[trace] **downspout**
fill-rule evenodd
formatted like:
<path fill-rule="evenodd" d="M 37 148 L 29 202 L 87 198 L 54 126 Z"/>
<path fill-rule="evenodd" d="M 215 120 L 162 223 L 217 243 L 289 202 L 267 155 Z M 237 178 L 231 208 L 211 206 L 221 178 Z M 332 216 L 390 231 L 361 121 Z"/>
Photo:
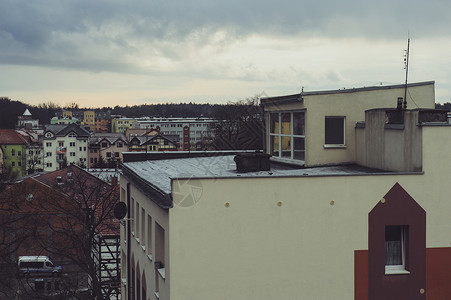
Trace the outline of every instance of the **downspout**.
<path fill-rule="evenodd" d="M 132 282 L 131 277 L 132 276 L 131 271 L 131 238 L 130 217 L 130 210 L 131 212 L 130 203 L 130 197 L 131 199 L 130 192 L 130 184 L 128 181 L 127 186 L 127 197 L 126 195 L 127 201 L 127 227 L 126 225 L 127 233 L 126 231 L 127 237 L 127 289 L 127 299 L 129 300 L 133 300 L 135 299 L 131 299 L 132 294 L 131 289 L 132 291 L 131 282 Z"/>

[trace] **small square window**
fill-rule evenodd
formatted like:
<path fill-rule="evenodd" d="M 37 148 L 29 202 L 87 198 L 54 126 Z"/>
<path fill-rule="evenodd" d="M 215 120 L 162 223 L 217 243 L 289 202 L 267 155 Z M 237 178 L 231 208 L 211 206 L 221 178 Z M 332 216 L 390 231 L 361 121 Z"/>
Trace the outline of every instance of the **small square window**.
<path fill-rule="evenodd" d="M 345 117 L 325 117 L 325 145 L 345 145 Z"/>

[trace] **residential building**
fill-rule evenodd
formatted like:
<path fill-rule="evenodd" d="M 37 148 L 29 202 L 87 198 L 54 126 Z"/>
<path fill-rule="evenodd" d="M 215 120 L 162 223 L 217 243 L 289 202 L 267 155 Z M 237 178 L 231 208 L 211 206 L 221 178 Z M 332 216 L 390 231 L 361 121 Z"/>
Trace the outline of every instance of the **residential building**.
<path fill-rule="evenodd" d="M 260 100 L 265 112 L 265 123 L 269 125 L 266 132 L 266 137 L 268 153 L 278 160 L 309 166 L 322 165 L 326 163 L 340 163 L 355 162 L 355 136 L 354 127 L 356 122 L 364 120 L 364 114 L 367 109 L 396 106 L 397 97 L 404 97 L 405 91 L 405 85 L 392 85 L 327 91 L 309 92 L 285 96 L 264 98 Z M 408 84 L 408 107 L 435 108 L 435 97 L 434 82 Z"/>
<path fill-rule="evenodd" d="M 53 171 L 64 168 L 66 166 L 72 163 L 82 166 L 87 166 L 88 150 L 88 141 L 90 134 L 86 129 L 76 124 L 72 124 L 68 125 L 47 125 L 43 136 L 44 158 L 44 171 Z"/>
<path fill-rule="evenodd" d="M 96 110 L 64 110 L 57 112 L 55 118 L 51 119 L 52 124 L 66 124 L 75 123 L 83 125 L 89 132 L 104 133 L 111 132 L 111 115 L 110 111 Z"/>
<path fill-rule="evenodd" d="M 132 128 L 137 128 L 150 130 L 153 129 L 158 129 L 162 135 L 178 135 L 180 143 L 179 148 L 185 151 L 194 150 L 206 150 L 213 142 L 215 135 L 213 124 L 217 123 L 215 119 L 209 118 L 156 118 L 147 118 L 137 119 L 135 123 L 132 124 Z"/>
<path fill-rule="evenodd" d="M 123 134 L 103 133 L 96 133 L 91 136 L 89 140 L 88 168 L 103 167 L 113 167 L 117 168 L 122 161 L 122 152 L 127 152 L 129 149 L 128 142 Z"/>
<path fill-rule="evenodd" d="M 53 125 L 59 124 L 62 125 L 76 124 L 80 124 L 80 122 L 77 118 L 67 117 L 61 117 L 55 116 L 50 120 L 50 124 Z"/>
<path fill-rule="evenodd" d="M 68 110 L 64 110 L 61 112 L 61 116 L 64 118 L 73 118 L 73 114 L 72 111 Z"/>
<path fill-rule="evenodd" d="M 30 174 L 43 171 L 44 165 L 44 151 L 42 143 L 42 134 L 36 132 L 23 129 L 15 131 L 20 134 L 27 142 L 26 151 L 26 174 Z"/>
<path fill-rule="evenodd" d="M 26 152 L 28 143 L 26 139 L 19 133 L 15 130 L 9 129 L 0 129 L 0 146 L 2 154 L 2 168 L 0 172 L 4 174 L 8 174 L 8 177 L 13 178 L 20 177 L 26 175 L 27 165 L 27 156 Z"/>
<path fill-rule="evenodd" d="M 112 125 L 112 130 L 111 128 L 112 133 L 124 133 L 128 128 L 132 128 L 132 124 L 138 119 L 132 118 L 115 117 L 111 119 Z"/>
<path fill-rule="evenodd" d="M 211 118 L 205 118 L 201 117 L 197 118 L 168 118 L 154 117 L 152 118 L 116 118 L 112 120 L 112 132 L 121 132 L 121 133 L 132 130 L 140 130 L 138 129 L 149 131 L 156 130 L 166 136 L 179 136 L 179 143 L 178 148 L 185 151 L 194 150 L 204 150 L 210 147 L 214 140 L 215 133 L 213 127 L 216 121 Z"/>
<path fill-rule="evenodd" d="M 33 119 L 31 112 L 27 109 L 26 109 L 23 114 L 22 116 L 18 116 L 18 121 L 17 128 L 25 128 L 29 130 L 35 130 L 40 129 L 39 119 Z"/>
<path fill-rule="evenodd" d="M 81 123 L 85 128 L 91 132 L 95 132 L 96 128 L 95 116 L 95 112 L 90 110 L 83 112 L 83 119 Z"/>
<path fill-rule="evenodd" d="M 111 132 L 110 127 L 110 121 L 107 119 L 97 119 L 96 117 L 95 124 L 95 132 L 98 133 L 106 133 Z"/>
<path fill-rule="evenodd" d="M 111 132 L 111 112 L 109 111 L 95 111 L 95 132 L 98 133 L 107 133 Z"/>
<path fill-rule="evenodd" d="M 267 119 L 268 153 L 225 155 L 213 152 L 160 153 L 148 154 L 142 161 L 142 153 L 124 153 L 123 174 L 121 178 L 121 199 L 127 206 L 126 226 L 121 228 L 122 286 L 123 299 L 249 299 L 446 299 L 451 293 L 451 251 L 449 235 L 451 204 L 446 186 L 451 172 L 445 162 L 451 159 L 451 128 L 446 119 L 446 111 L 432 110 L 430 103 L 434 96 L 433 84 L 410 84 L 406 93 L 409 97 L 408 105 L 424 103 L 425 108 L 404 109 L 403 101 L 398 101 L 400 86 L 383 89 L 379 87 L 353 91 L 360 94 L 358 100 L 353 92 L 325 94 L 327 101 L 318 97 L 316 106 L 305 99 L 295 102 L 291 97 L 262 101 Z M 326 120 L 333 117 L 344 117 L 341 122 Z M 357 113 L 353 105 L 359 105 L 363 111 Z M 306 143 L 298 143 L 294 138 L 304 138 Z M 330 134 L 330 128 L 342 128 Z M 374 108 L 381 102 L 383 108 Z"/>
<path fill-rule="evenodd" d="M 144 136 L 142 135 L 151 136 L 160 133 L 160 128 L 150 129 L 130 128 L 128 128 L 124 133 L 128 141 L 135 136 Z"/>
<path fill-rule="evenodd" d="M 177 151 L 179 146 L 178 139 L 179 138 L 177 135 L 167 136 L 158 133 L 154 135 L 133 136 L 130 140 L 129 145 L 129 150 L 132 151 L 150 152 L 153 151 Z"/>

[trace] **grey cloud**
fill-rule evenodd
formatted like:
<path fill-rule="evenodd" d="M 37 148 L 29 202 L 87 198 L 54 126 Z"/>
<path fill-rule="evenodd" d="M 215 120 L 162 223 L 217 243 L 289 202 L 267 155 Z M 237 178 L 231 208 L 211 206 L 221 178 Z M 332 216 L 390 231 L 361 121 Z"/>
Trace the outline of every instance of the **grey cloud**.
<path fill-rule="evenodd" d="M 338 1 L 333 0 L 321 1 L 264 0 L 260 1 L 233 0 L 225 1 L 197 0 L 185 1 L 155 0 L 122 1 L 114 0 L 78 1 L 74 0 L 60 1 L 0 0 L 0 61 L 4 64 L 29 64 L 70 68 L 82 68 L 93 71 L 116 71 L 137 72 L 141 69 L 139 65 L 133 65 L 126 57 L 143 55 L 143 50 L 150 57 L 157 55 L 173 60 L 178 60 L 196 51 L 195 47 L 212 43 L 211 36 L 219 30 L 227 32 L 226 39 L 220 42 L 225 43 L 254 34 L 274 36 L 309 35 L 338 38 L 352 36 L 383 38 L 405 38 L 409 29 L 418 36 L 430 36 L 443 34 L 449 27 L 447 14 L 451 7 L 447 1 L 400 1 L 382 0 L 377 2 L 356 0 Z"/>

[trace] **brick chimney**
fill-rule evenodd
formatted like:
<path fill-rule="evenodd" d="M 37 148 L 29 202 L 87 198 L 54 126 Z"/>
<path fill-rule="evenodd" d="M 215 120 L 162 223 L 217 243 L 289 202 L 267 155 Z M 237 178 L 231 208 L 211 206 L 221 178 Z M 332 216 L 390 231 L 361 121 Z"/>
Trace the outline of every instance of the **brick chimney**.
<path fill-rule="evenodd" d="M 117 185 L 118 183 L 118 178 L 117 176 L 113 176 L 111 179 L 111 186 L 113 187 Z"/>

